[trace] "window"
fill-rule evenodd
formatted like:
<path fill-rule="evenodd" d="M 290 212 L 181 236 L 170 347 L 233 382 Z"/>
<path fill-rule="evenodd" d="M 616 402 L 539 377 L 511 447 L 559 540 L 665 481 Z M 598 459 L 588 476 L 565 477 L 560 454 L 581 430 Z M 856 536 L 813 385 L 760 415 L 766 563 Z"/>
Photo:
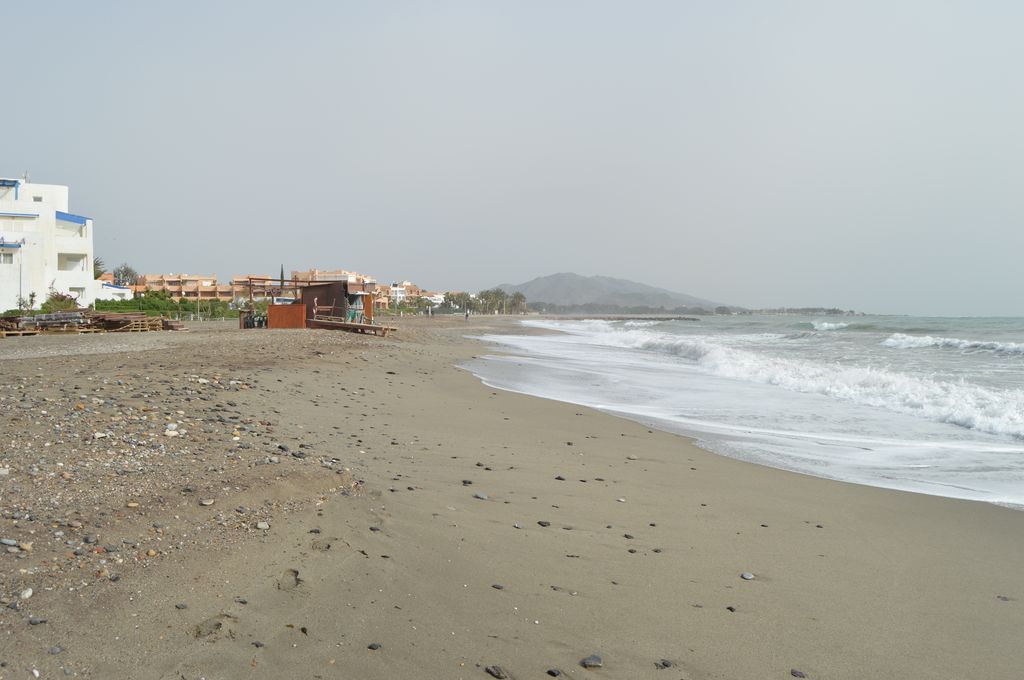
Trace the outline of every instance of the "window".
<path fill-rule="evenodd" d="M 33 201 L 37 203 L 41 203 L 43 201 L 43 197 L 41 196 L 33 196 Z"/>
<path fill-rule="evenodd" d="M 85 292 L 85 287 L 71 287 L 69 290 L 70 294 L 77 300 L 80 301 L 84 298 Z"/>
<path fill-rule="evenodd" d="M 0 252 L 0 264 L 13 264 L 13 252 Z"/>

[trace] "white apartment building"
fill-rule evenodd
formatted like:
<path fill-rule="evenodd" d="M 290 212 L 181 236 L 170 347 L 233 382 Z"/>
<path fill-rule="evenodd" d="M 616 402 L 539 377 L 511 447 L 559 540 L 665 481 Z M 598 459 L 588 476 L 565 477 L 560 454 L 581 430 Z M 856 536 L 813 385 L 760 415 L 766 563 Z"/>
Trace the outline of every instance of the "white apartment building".
<path fill-rule="evenodd" d="M 77 298 L 79 305 L 84 307 L 93 304 L 98 287 L 93 276 L 93 220 L 68 212 L 68 186 L 37 184 L 21 179 L 0 178 L 0 311 L 18 307 L 19 297 L 27 300 L 34 292 L 36 308 L 45 301 L 51 288 Z"/>
<path fill-rule="evenodd" d="M 406 286 L 410 283 L 406 281 L 401 283 L 392 283 L 389 292 L 389 296 L 393 304 L 398 305 L 402 304 L 408 296 Z"/>

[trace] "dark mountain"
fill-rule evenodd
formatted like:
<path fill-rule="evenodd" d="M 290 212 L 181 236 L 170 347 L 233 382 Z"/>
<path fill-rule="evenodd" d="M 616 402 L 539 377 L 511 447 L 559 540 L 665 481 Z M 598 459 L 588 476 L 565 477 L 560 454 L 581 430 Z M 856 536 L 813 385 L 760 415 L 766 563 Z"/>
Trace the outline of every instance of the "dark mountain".
<path fill-rule="evenodd" d="M 534 279 L 518 285 L 502 284 L 497 287 L 508 293 L 521 292 L 529 303 L 543 303 L 562 306 L 574 306 L 593 305 L 629 308 L 647 307 L 671 310 L 682 308 L 701 308 L 712 311 L 719 303 L 627 280 L 601 276 L 586 277 L 572 273 L 560 273 Z"/>

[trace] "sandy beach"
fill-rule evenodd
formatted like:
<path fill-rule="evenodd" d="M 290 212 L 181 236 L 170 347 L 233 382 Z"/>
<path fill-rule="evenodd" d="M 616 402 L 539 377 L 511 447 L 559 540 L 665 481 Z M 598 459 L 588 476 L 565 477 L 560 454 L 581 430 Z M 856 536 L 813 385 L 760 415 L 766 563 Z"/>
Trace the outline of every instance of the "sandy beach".
<path fill-rule="evenodd" d="M 327 331 L 237 331 L 231 322 L 198 324 L 188 332 L 0 340 L 5 376 L 0 392 L 0 636 L 0 678 L 218 678 L 539 678 L 548 677 L 701 679 L 1020 678 L 1024 660 L 1019 641 L 1024 625 L 1024 513 L 991 505 L 845 484 L 754 465 L 704 452 L 687 439 L 586 408 L 490 389 L 457 364 L 495 349 L 464 336 L 515 327 L 515 319 L 398 319 L 399 331 L 383 340 Z M 601 668 L 583 669 L 580 661 L 600 655 Z"/>

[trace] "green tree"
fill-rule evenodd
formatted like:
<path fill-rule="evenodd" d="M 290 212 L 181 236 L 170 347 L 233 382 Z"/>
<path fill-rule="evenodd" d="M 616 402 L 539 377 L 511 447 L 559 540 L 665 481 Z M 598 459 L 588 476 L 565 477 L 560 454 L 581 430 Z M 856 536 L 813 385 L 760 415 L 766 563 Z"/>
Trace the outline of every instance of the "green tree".
<path fill-rule="evenodd" d="M 469 294 L 464 292 L 446 292 L 442 306 L 453 310 L 465 311 L 470 305 L 471 299 Z"/>
<path fill-rule="evenodd" d="M 520 292 L 515 292 L 509 297 L 508 304 L 508 311 L 514 313 L 523 314 L 526 310 L 527 300 L 524 294 Z"/>
<path fill-rule="evenodd" d="M 418 311 L 422 311 L 433 305 L 426 297 L 417 296 L 406 300 L 405 304 L 410 307 Z"/>
<path fill-rule="evenodd" d="M 486 313 L 503 312 L 507 310 L 508 295 L 505 291 L 496 288 L 480 291 L 477 295 L 477 306 L 479 312 Z"/>

